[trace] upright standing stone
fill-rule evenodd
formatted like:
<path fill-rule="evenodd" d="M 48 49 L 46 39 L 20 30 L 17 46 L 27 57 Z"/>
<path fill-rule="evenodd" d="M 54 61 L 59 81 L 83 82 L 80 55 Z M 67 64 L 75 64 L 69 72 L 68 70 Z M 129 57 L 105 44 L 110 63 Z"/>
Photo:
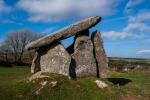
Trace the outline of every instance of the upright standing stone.
<path fill-rule="evenodd" d="M 71 57 L 65 49 L 63 45 L 61 44 L 56 44 L 54 45 L 53 45 L 46 49 L 46 51 L 45 51 L 41 54 L 40 61 L 41 71 L 46 72 L 56 73 L 61 74 L 67 76 L 69 76 L 69 69 L 71 61 Z"/>
<path fill-rule="evenodd" d="M 75 70 L 77 78 L 79 75 L 79 77 L 88 76 L 94 76 L 98 75 L 96 73 L 96 64 L 95 59 L 93 53 L 93 44 L 91 40 L 88 36 L 82 35 L 81 35 L 77 37 L 74 45 L 74 53 L 72 55 L 73 64 L 71 64 L 71 68 L 72 66 Z"/>
<path fill-rule="evenodd" d="M 99 31 L 97 31 L 92 34 L 92 39 L 94 46 L 94 50 L 96 61 L 97 61 L 98 69 L 99 76 L 103 78 L 107 77 L 108 68 L 107 59 L 103 45 L 102 37 L 101 36 Z"/>
<path fill-rule="evenodd" d="M 74 46 L 76 38 L 83 35 L 88 36 L 89 36 L 89 30 L 86 30 L 82 32 L 76 35 L 75 35 L 73 43 L 67 48 L 66 49 L 69 53 L 70 54 L 74 53 Z"/>
<path fill-rule="evenodd" d="M 56 41 L 61 40 L 72 36 L 78 34 L 83 31 L 88 29 L 94 26 L 99 22 L 100 22 L 101 18 L 97 16 L 96 17 L 92 17 L 81 21 L 71 25 L 61 30 L 49 35 L 43 37 L 37 40 L 30 43 L 26 46 L 26 49 L 30 50 L 31 49 L 39 48 L 43 46 L 47 45 L 53 42 L 58 42 Z"/>
<path fill-rule="evenodd" d="M 35 73 L 39 71 L 41 71 L 40 62 L 40 55 L 38 51 L 36 51 L 32 62 L 31 69 L 31 73 Z"/>

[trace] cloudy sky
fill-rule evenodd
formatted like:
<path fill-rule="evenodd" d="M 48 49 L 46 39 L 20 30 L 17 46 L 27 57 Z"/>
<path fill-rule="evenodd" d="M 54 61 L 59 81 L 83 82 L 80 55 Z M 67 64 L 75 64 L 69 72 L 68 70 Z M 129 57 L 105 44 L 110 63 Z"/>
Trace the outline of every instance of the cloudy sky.
<path fill-rule="evenodd" d="M 150 58 L 150 4 L 150 0 L 0 0 L 0 42 L 2 42 L 6 37 L 8 33 L 14 30 L 19 30 L 25 28 L 27 28 L 33 31 L 43 34 L 49 34 L 55 31 L 73 23 L 79 20 L 92 16 L 101 16 L 102 20 L 97 26 L 91 29 L 91 32 L 97 29 L 101 31 L 104 40 L 104 44 L 106 51 L 107 55 L 112 57 L 141 57 Z M 69 38 L 71 39 L 64 40 L 63 43 L 67 48 L 72 42 L 73 38 Z"/>

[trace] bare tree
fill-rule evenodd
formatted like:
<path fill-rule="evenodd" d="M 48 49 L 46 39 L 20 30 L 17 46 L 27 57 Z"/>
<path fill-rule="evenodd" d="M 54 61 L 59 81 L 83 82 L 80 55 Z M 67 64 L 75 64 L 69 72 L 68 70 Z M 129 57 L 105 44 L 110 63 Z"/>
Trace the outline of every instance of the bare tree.
<path fill-rule="evenodd" d="M 8 57 L 10 50 L 8 44 L 5 42 L 4 41 L 0 47 L 0 54 L 3 59 L 6 63 L 9 63 L 9 57 Z"/>
<path fill-rule="evenodd" d="M 38 35 L 32 34 L 32 32 L 27 29 L 22 29 L 24 30 L 18 30 L 20 31 L 16 30 L 18 31 L 9 32 L 7 37 L 5 41 L 5 42 L 8 46 L 10 50 L 11 51 L 12 51 L 14 55 L 14 59 L 16 63 L 18 62 L 22 62 L 22 57 L 25 50 L 25 46 L 30 42 L 36 38 L 38 38 Z"/>
<path fill-rule="evenodd" d="M 2 59 L 2 60 L 6 59 L 5 60 L 6 63 L 11 62 L 15 62 L 16 64 L 24 62 L 24 60 L 28 60 L 28 61 L 33 58 L 30 56 L 33 55 L 34 52 L 33 51 L 31 52 L 27 52 L 29 51 L 25 50 L 25 46 L 30 42 L 34 40 L 40 38 L 38 37 L 42 37 L 42 35 L 41 34 L 37 34 L 35 31 L 34 33 L 27 29 L 22 29 L 24 30 L 18 30 L 10 32 L 8 34 L 5 40 L 0 46 L 0 56 Z"/>
<path fill-rule="evenodd" d="M 18 44 L 20 54 L 19 57 L 19 59 L 17 60 L 22 61 L 22 56 L 24 52 L 25 48 L 25 47 L 28 43 L 32 41 L 33 37 L 33 33 L 32 35 L 31 32 L 28 30 L 22 30 L 22 31 L 19 35 L 19 46 Z"/>

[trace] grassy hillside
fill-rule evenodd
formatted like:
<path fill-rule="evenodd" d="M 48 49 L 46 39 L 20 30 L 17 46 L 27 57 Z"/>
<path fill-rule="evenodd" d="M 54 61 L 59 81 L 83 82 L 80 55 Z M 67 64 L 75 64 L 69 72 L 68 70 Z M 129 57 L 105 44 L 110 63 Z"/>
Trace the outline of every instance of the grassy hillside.
<path fill-rule="evenodd" d="M 110 75 L 111 78 L 107 79 L 100 79 L 107 83 L 110 87 L 103 89 L 98 88 L 98 87 L 94 81 L 98 79 L 99 78 L 91 77 L 83 78 L 79 78 L 75 80 L 69 80 L 68 78 L 61 75 L 55 74 L 45 74 L 49 76 L 49 78 L 35 79 L 37 80 L 32 81 L 28 81 L 28 77 L 31 76 L 29 68 L 20 68 L 17 67 L 13 68 L 0 68 L 0 100 L 128 100 L 136 100 L 137 98 L 141 100 L 149 100 L 150 98 L 150 76 L 149 74 L 137 73 L 133 72 L 125 73 L 111 72 Z M 41 83 L 46 81 L 48 83 L 42 88 L 40 87 L 42 87 Z M 51 82 L 57 82 L 56 86 L 52 86 Z"/>

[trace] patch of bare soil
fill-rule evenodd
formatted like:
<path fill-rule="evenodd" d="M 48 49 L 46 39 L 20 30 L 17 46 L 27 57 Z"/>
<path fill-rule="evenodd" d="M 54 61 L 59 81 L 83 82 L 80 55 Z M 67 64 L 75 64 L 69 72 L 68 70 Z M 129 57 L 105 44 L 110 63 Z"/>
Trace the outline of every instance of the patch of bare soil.
<path fill-rule="evenodd" d="M 138 97 L 132 94 L 125 94 L 127 95 L 122 95 L 117 99 L 120 100 L 139 100 Z"/>

